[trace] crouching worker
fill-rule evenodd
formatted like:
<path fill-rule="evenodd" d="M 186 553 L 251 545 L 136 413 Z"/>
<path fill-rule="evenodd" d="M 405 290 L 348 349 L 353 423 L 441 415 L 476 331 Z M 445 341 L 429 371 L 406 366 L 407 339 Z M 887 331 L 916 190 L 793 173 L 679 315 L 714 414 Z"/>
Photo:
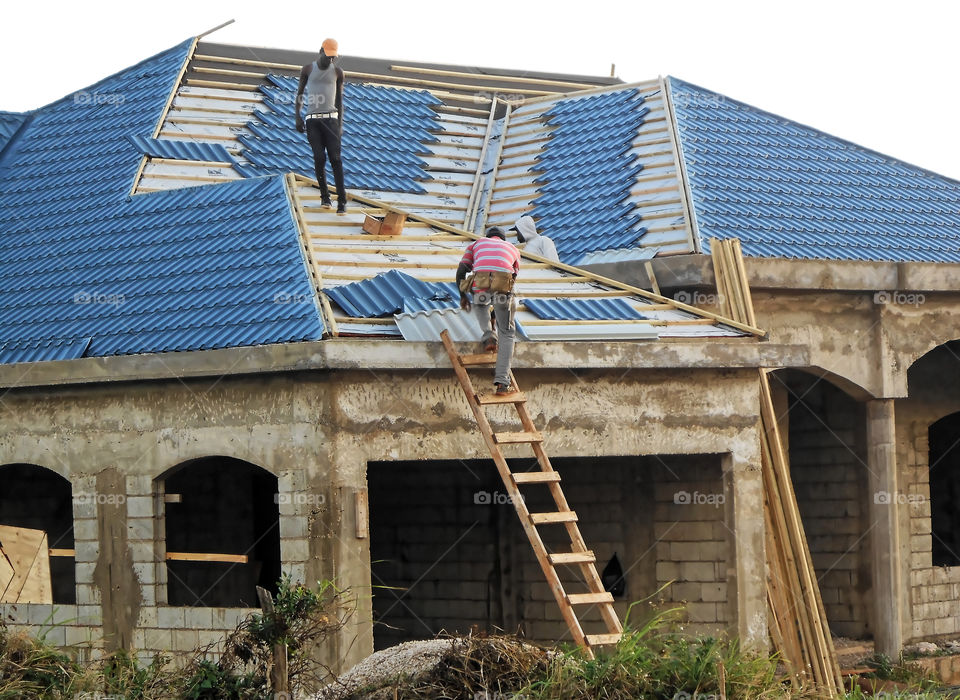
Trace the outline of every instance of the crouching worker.
<path fill-rule="evenodd" d="M 510 383 L 510 371 L 515 335 L 515 319 L 516 305 L 513 293 L 514 283 L 519 270 L 520 254 L 516 247 L 505 240 L 505 233 L 499 227 L 492 227 L 487 232 L 485 238 L 475 241 L 468 246 L 458 266 L 456 279 L 460 292 L 460 307 L 468 311 L 472 310 L 484 332 L 482 342 L 484 352 L 498 351 L 494 380 L 496 394 L 500 395 L 512 393 L 517 390 Z M 490 307 L 494 310 L 497 331 L 496 336 L 490 328 Z"/>

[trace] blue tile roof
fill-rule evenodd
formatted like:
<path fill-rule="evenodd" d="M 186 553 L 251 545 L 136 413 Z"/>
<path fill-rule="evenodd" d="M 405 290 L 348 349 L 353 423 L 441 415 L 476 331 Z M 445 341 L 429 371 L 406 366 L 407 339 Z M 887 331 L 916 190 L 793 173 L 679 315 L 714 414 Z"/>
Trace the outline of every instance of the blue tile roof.
<path fill-rule="evenodd" d="M 150 137 L 190 47 L 190 40 L 37 111 L 9 149 L 0 172 L 0 363 L 121 354 L 204 349 L 318 339 L 324 330 L 282 177 L 269 177 L 128 197 L 142 156 L 127 136 Z"/>
<path fill-rule="evenodd" d="M 641 320 L 646 318 L 623 299 L 613 298 L 587 299 L 537 298 L 524 299 L 525 307 L 541 319 L 560 320 Z"/>
<path fill-rule="evenodd" d="M 26 114 L 0 111 L 0 154 L 4 148 L 29 115 Z"/>
<path fill-rule="evenodd" d="M 537 169 L 545 173 L 535 180 L 542 186 L 531 213 L 538 221 L 538 226 L 549 231 L 562 261 L 573 265 L 587 252 L 604 249 L 631 248 L 645 232 L 629 198 L 634 179 L 642 167 L 630 153 L 631 145 L 648 111 L 637 90 L 619 90 L 586 97 L 559 100 L 544 114 L 548 124 L 556 127 L 538 158 Z"/>
<path fill-rule="evenodd" d="M 344 85 L 344 116 L 342 143 L 345 183 L 348 188 L 423 193 L 424 189 L 417 181 L 430 178 L 420 155 L 427 151 L 425 144 L 438 140 L 431 130 L 437 128 L 437 114 L 431 106 L 441 102 L 427 92 L 351 83 Z M 278 75 L 267 75 L 271 85 L 261 87 L 266 109 L 255 113 L 256 119 L 246 124 L 253 136 L 241 136 L 238 140 L 244 145 L 244 156 L 252 165 L 240 169 L 243 175 L 256 175 L 295 172 L 314 177 L 312 152 L 305 135 L 295 131 L 294 109 L 297 79 Z M 328 179 L 332 183 L 332 172 L 328 164 Z"/>
<path fill-rule="evenodd" d="M 233 159 L 223 145 L 179 140 L 148 138 L 132 134 L 127 136 L 127 140 L 142 153 L 152 157 L 185 160 L 209 161 L 227 163 L 234 163 Z"/>
<path fill-rule="evenodd" d="M 671 77 L 669 81 L 680 141 L 702 245 L 709 253 L 709 238 L 739 237 L 746 256 L 822 259 L 960 262 L 960 182 L 932 173 Z"/>

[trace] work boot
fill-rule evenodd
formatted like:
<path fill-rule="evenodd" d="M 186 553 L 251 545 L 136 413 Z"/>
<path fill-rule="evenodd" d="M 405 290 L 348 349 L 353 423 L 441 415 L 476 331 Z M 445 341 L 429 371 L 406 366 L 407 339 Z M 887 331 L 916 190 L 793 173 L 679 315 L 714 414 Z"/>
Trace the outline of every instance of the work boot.
<path fill-rule="evenodd" d="M 322 198 L 321 207 L 324 209 L 331 210 L 333 209 L 332 200 L 328 197 L 323 199 Z"/>
<path fill-rule="evenodd" d="M 337 215 L 343 215 L 347 212 L 346 206 L 346 202 L 342 200 L 338 200 Z"/>
<path fill-rule="evenodd" d="M 516 389 L 510 384 L 495 383 L 495 394 L 499 396 L 513 394 L 511 393 L 516 393 Z"/>

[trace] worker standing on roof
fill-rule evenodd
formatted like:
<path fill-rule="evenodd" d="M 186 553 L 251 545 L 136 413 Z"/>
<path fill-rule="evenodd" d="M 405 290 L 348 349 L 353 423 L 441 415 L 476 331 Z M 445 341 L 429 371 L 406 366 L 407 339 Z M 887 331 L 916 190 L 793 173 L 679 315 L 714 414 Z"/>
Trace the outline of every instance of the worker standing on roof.
<path fill-rule="evenodd" d="M 346 213 L 346 196 L 341 155 L 341 143 L 343 119 L 343 95 L 344 71 L 334 63 L 338 55 L 338 42 L 329 38 L 324 40 L 317 60 L 302 67 L 295 104 L 296 114 L 296 130 L 302 134 L 305 130 L 314 155 L 315 174 L 322 197 L 322 207 L 333 208 L 326 182 L 325 161 L 328 155 L 333 170 L 338 197 L 337 214 Z M 306 90 L 306 121 L 300 116 Z"/>
<path fill-rule="evenodd" d="M 538 233 L 535 223 L 531 216 L 521 216 L 510 230 L 515 231 L 519 242 L 527 244 L 523 247 L 524 252 L 539 256 L 554 262 L 559 262 L 559 257 L 552 239 Z"/>
<path fill-rule="evenodd" d="M 472 309 L 483 331 L 482 344 L 484 352 L 497 351 L 497 357 L 494 381 L 496 394 L 500 395 L 512 393 L 516 390 L 511 384 L 510 371 L 515 335 L 515 322 L 516 304 L 513 292 L 514 283 L 519 270 L 519 252 L 513 244 L 506 242 L 503 230 L 498 227 L 490 227 L 485 238 L 475 241 L 468 246 L 458 266 L 456 279 L 460 292 L 461 308 L 468 311 Z M 490 327 L 490 306 L 494 309 L 497 329 L 496 337 Z M 472 271 L 473 275 L 468 278 L 467 274 Z"/>

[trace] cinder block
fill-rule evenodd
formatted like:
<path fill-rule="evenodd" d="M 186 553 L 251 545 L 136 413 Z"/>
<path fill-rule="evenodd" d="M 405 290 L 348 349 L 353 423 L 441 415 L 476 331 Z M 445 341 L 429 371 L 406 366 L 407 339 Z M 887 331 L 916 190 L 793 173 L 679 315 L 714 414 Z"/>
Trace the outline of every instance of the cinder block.
<path fill-rule="evenodd" d="M 74 519 L 74 536 L 75 542 L 85 540 L 96 541 L 98 538 L 98 531 L 97 520 L 93 518 Z"/>
<path fill-rule="evenodd" d="M 673 584 L 669 591 L 672 600 L 679 601 L 701 601 L 701 584 L 690 582 L 678 583 Z"/>
<path fill-rule="evenodd" d="M 670 547 L 670 559 L 673 561 L 696 561 L 700 559 L 699 554 L 700 548 L 700 544 L 696 542 L 671 542 Z"/>
<path fill-rule="evenodd" d="M 283 566 L 283 570 L 290 575 L 292 581 L 304 583 L 306 582 L 306 565 L 302 563 L 289 563 Z"/>
<path fill-rule="evenodd" d="M 56 647 L 64 647 L 66 644 L 66 627 L 62 625 L 57 625 L 51 626 L 45 625 L 42 629 L 42 633 L 44 641 Z M 39 636 L 35 631 L 34 635 Z"/>
<path fill-rule="evenodd" d="M 157 585 L 142 585 L 140 589 L 142 604 L 144 606 L 149 606 L 154 607 L 157 603 Z"/>
<path fill-rule="evenodd" d="M 173 631 L 173 649 L 178 651 L 189 652 L 197 649 L 199 642 L 199 633 L 195 630 L 178 629 Z"/>
<path fill-rule="evenodd" d="M 88 645 L 93 641 L 94 635 L 94 630 L 89 627 L 67 626 L 65 629 L 65 646 Z"/>
<path fill-rule="evenodd" d="M 656 565 L 656 577 L 659 584 L 672 580 L 681 580 L 681 571 L 679 563 L 671 562 L 658 561 Z"/>
<path fill-rule="evenodd" d="M 93 581 L 93 577 L 96 566 L 96 562 L 84 561 L 77 561 L 75 564 L 75 573 L 76 581 L 89 582 Z"/>
<path fill-rule="evenodd" d="M 127 531 L 129 540 L 142 540 L 153 541 L 155 537 L 154 532 L 154 518 L 130 518 L 127 522 Z"/>
<path fill-rule="evenodd" d="M 682 562 L 680 565 L 680 576 L 681 580 L 690 581 L 715 581 L 716 569 L 713 563 L 701 562 Z"/>
<path fill-rule="evenodd" d="M 151 585 L 156 583 L 156 564 L 152 562 L 148 563 L 141 563 L 143 562 L 133 564 L 133 569 L 136 576 L 140 583 L 144 585 Z"/>
<path fill-rule="evenodd" d="M 94 625 L 98 626 L 102 624 L 102 609 L 99 603 L 95 605 L 81 604 L 77 605 L 77 617 L 76 624 L 83 625 Z M 80 598 L 78 585 L 78 603 Z"/>
<path fill-rule="evenodd" d="M 150 518 L 154 517 L 154 498 L 151 496 L 129 496 L 126 501 L 127 509 L 128 518 Z"/>
<path fill-rule="evenodd" d="M 168 607 L 158 607 L 157 612 L 158 627 L 165 628 L 182 629 L 185 625 L 185 610 L 181 607 L 170 606 Z"/>
<path fill-rule="evenodd" d="M 727 598 L 727 583 L 705 583 L 701 585 L 701 599 L 705 602 L 726 602 Z"/>
<path fill-rule="evenodd" d="M 194 629 L 211 629 L 213 625 L 213 614 L 211 608 L 199 607 L 190 607 L 184 611 L 185 626 Z"/>
<path fill-rule="evenodd" d="M 279 519 L 279 530 L 281 539 L 298 538 L 305 538 L 308 534 L 308 522 L 306 517 L 300 516 L 284 516 Z"/>
<path fill-rule="evenodd" d="M 154 542 L 150 541 L 136 541 L 127 543 L 130 551 L 133 562 L 138 563 L 152 563 L 157 561 L 156 548 Z"/>
<path fill-rule="evenodd" d="M 53 605 L 45 604 L 32 603 L 30 604 L 20 604 L 19 606 L 26 614 L 26 622 L 33 624 L 51 624 L 53 620 Z"/>
<path fill-rule="evenodd" d="M 98 610 L 101 602 L 100 591 L 97 586 L 90 584 L 77 582 L 76 589 L 77 601 L 79 605 L 88 606 L 96 606 Z"/>
<path fill-rule="evenodd" d="M 137 625 L 138 627 L 149 628 L 154 628 L 158 626 L 157 619 L 157 608 L 154 606 L 142 606 L 138 614 Z"/>
<path fill-rule="evenodd" d="M 76 541 L 74 546 L 75 552 L 75 562 L 79 563 L 88 562 L 96 562 L 99 557 L 99 543 L 96 541 Z M 78 574 L 78 580 L 88 581 L 93 579 L 80 579 Z"/>
<path fill-rule="evenodd" d="M 686 609 L 688 618 L 692 623 L 708 623 L 717 621 L 717 607 L 715 603 L 699 602 L 687 603 Z"/>
<path fill-rule="evenodd" d="M 222 631 L 200 630 L 198 633 L 198 648 L 206 649 L 210 648 L 211 653 L 222 653 L 224 647 L 225 635 Z"/>
<path fill-rule="evenodd" d="M 158 651 L 172 650 L 174 648 L 173 639 L 173 630 L 169 629 L 152 629 L 144 629 L 144 637 L 143 650 Z"/>
<path fill-rule="evenodd" d="M 141 496 L 152 495 L 154 491 L 153 484 L 153 479 L 148 475 L 131 475 L 126 477 L 126 491 L 129 496 Z"/>
<path fill-rule="evenodd" d="M 309 545 L 308 540 L 301 538 L 295 539 L 281 540 L 281 560 L 284 562 L 301 562 L 309 560 Z"/>

